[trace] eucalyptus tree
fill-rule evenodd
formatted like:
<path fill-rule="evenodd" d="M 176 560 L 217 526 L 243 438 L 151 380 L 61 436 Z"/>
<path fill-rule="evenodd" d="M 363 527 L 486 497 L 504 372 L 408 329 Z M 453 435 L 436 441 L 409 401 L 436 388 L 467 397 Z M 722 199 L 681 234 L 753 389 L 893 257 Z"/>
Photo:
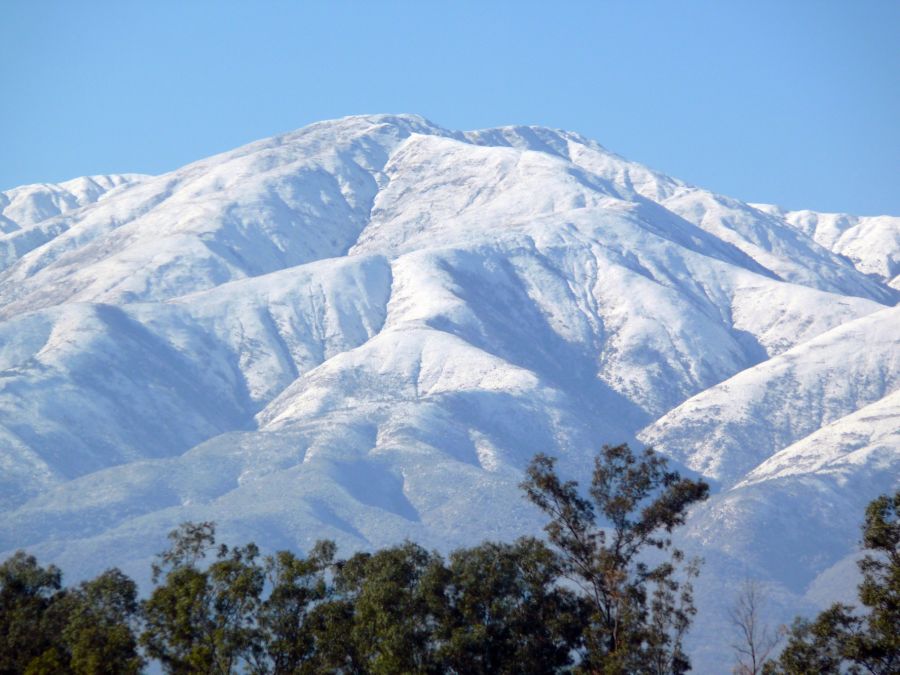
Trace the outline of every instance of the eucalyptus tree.
<path fill-rule="evenodd" d="M 695 614 L 691 581 L 698 573 L 699 561 L 685 559 L 683 553 L 672 545 L 672 531 L 684 523 L 691 506 L 707 498 L 709 488 L 705 482 L 684 478 L 667 468 L 666 460 L 649 448 L 636 455 L 627 445 L 604 446 L 596 458 L 587 497 L 581 494 L 577 481 L 562 481 L 556 472 L 555 459 L 540 454 L 531 461 L 522 486 L 528 498 L 551 517 L 545 529 L 549 540 L 560 557 L 563 573 L 579 587 L 590 611 L 583 627 L 583 645 L 580 655 L 580 671 L 592 673 L 684 673 L 691 667 L 683 648 L 683 639 Z"/>

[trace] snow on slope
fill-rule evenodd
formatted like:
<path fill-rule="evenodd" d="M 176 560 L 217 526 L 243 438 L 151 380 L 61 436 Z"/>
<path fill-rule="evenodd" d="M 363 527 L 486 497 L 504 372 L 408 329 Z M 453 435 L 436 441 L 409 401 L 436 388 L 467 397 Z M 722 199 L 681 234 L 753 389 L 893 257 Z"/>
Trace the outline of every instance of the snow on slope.
<path fill-rule="evenodd" d="M 865 273 L 875 275 L 888 282 L 900 278 L 900 218 L 889 216 L 864 217 L 833 213 L 819 213 L 807 210 L 795 211 L 786 211 L 778 207 L 769 205 L 754 205 L 759 209 L 778 216 L 817 242 L 834 252 L 850 259 L 859 270 Z"/>
<path fill-rule="evenodd" d="M 0 324 L 0 435 L 0 463 L 4 468 L 0 503 L 7 507 L 48 486 L 108 466 L 143 458 L 177 454 L 212 436 L 251 425 L 253 415 L 294 378 L 332 356 L 365 341 L 381 328 L 389 284 L 389 269 L 382 259 L 360 256 L 326 265 L 310 265 L 230 284 L 168 304 L 114 306 L 77 303 L 31 313 Z"/>
<path fill-rule="evenodd" d="M 106 196 L 111 190 L 136 183 L 148 177 L 140 174 L 115 174 L 83 177 L 57 184 L 39 184 L 23 186 L 0 192 L 0 231 L 7 233 L 28 228 L 50 218 L 97 202 Z"/>
<path fill-rule="evenodd" d="M 840 479 L 856 467 L 861 467 L 870 472 L 872 477 L 898 475 L 898 471 L 891 468 L 899 459 L 895 451 L 900 441 L 900 391 L 895 391 L 883 398 L 817 430 L 802 440 L 784 449 L 755 468 L 735 488 L 739 488 L 766 480 L 775 480 L 801 474 L 836 475 Z"/>
<path fill-rule="evenodd" d="M 664 206 L 727 242 L 731 243 L 785 280 L 839 293 L 864 296 L 890 302 L 896 299 L 896 294 L 859 274 L 855 268 L 843 265 L 837 256 L 807 237 L 803 236 L 785 222 L 767 215 L 741 202 L 702 191 L 693 191 L 662 201 Z"/>
<path fill-rule="evenodd" d="M 498 144 L 538 150 L 559 155 L 598 178 L 609 182 L 615 193 L 629 200 L 644 196 L 656 209 L 655 220 L 675 214 L 700 227 L 743 252 L 772 273 L 785 280 L 827 290 L 874 298 L 888 302 L 896 301 L 898 295 L 863 277 L 829 252 L 830 244 L 797 235 L 795 218 L 773 207 L 748 204 L 692 186 L 611 153 L 595 142 L 572 133 L 525 127 L 516 127 L 466 134 L 475 142 L 490 145 Z M 896 231 L 898 219 L 886 218 L 885 225 L 893 232 L 888 249 L 894 257 L 900 255 Z M 659 205 L 670 211 L 665 216 Z"/>
<path fill-rule="evenodd" d="M 900 473 L 900 390 L 829 424 L 782 450 L 757 467 L 732 489 L 721 493 L 697 510 L 688 529 L 687 537 L 699 540 L 704 548 L 717 550 L 731 555 L 763 577 L 777 579 L 801 593 L 821 574 L 855 547 L 864 510 L 872 495 L 897 490 Z"/>
<path fill-rule="evenodd" d="M 698 394 L 667 413 L 639 434 L 641 440 L 681 460 L 688 466 L 727 485 L 732 485 L 777 451 L 805 437 L 821 427 L 884 397 L 900 387 L 900 306 L 877 312 L 840 326 Z"/>
<path fill-rule="evenodd" d="M 575 134 L 530 126 L 452 133 L 415 116 L 363 116 L 321 123 L 192 164 L 169 174 L 126 182 L 90 203 L 42 215 L 27 246 L 6 245 L 0 292 L 0 551 L 26 546 L 80 576 L 114 563 L 142 578 L 166 531 L 184 519 L 216 520 L 226 539 L 302 549 L 321 536 L 335 538 L 344 550 L 385 545 L 408 537 L 443 550 L 487 537 L 508 539 L 540 528 L 541 519 L 522 499 L 518 484 L 526 461 L 538 451 L 559 455 L 564 472 L 584 477 L 600 443 L 634 439 L 640 430 L 685 469 L 703 471 L 722 490 L 692 518 L 685 546 L 707 557 L 695 651 L 698 672 L 727 672 L 728 646 L 712 640 L 726 598 L 720 589 L 751 573 L 771 583 L 784 616 L 829 600 L 829 573 L 849 559 L 863 502 L 896 483 L 898 446 L 891 409 L 899 379 L 897 291 L 775 209 L 747 206 L 628 161 Z M 836 509 L 844 509 L 821 541 L 794 531 Z M 805 501 L 814 509 L 800 519 L 786 515 Z M 784 570 L 785 555 L 802 562 Z"/>
<path fill-rule="evenodd" d="M 859 606 L 856 587 L 860 580 L 856 565 L 862 515 L 869 501 L 876 495 L 900 490 L 900 392 L 895 392 L 884 399 L 836 421 L 782 451 L 753 471 L 749 479 L 715 496 L 695 511 L 679 542 L 689 554 L 702 555 L 705 561 L 698 592 L 699 618 L 689 639 L 696 664 L 706 664 L 700 672 L 728 672 L 720 665 L 727 656 L 720 640 L 711 640 L 709 636 L 720 636 L 735 599 L 735 590 L 743 579 L 761 579 L 766 596 L 766 612 L 769 625 L 788 624 L 799 614 L 810 616 L 836 600 Z"/>
<path fill-rule="evenodd" d="M 384 179 L 381 169 L 393 147 L 414 130 L 439 132 L 418 117 L 351 118 L 336 124 L 322 124 L 253 144 L 137 184 L 92 208 L 64 217 L 60 233 L 44 245 L 22 256 L 0 278 L 0 316 L 11 316 L 22 311 L 73 301 L 117 303 L 168 299 L 228 282 L 346 253 L 367 223 L 371 202 Z"/>
<path fill-rule="evenodd" d="M 139 182 L 148 177 L 138 174 L 104 175 L 80 178 L 57 184 L 45 184 L 29 185 L 0 192 L 0 270 L 6 268 L 28 252 L 46 243 L 66 229 L 66 219 L 56 217 L 96 203 L 121 189 Z"/>
<path fill-rule="evenodd" d="M 72 304 L 46 312 L 29 314 L 0 325 L 0 340 L 4 368 L 0 377 L 0 433 L 6 442 L 0 447 L 0 461 L 3 465 L 2 502 L 5 508 L 49 485 L 111 465 L 143 457 L 180 453 L 203 439 L 241 423 L 240 390 L 227 380 L 221 381 L 214 362 L 194 363 L 132 319 L 124 309 L 106 305 Z"/>
<path fill-rule="evenodd" d="M 703 556 L 705 562 L 698 590 L 700 612 L 690 642 L 696 663 L 708 664 L 706 671 L 727 672 L 719 666 L 723 658 L 722 646 L 706 637 L 720 634 L 735 600 L 734 592 L 723 592 L 725 578 L 738 585 L 746 578 L 763 581 L 768 625 L 789 624 L 797 614 L 811 615 L 836 600 L 858 606 L 856 587 L 860 580 L 856 564 L 863 512 L 873 497 L 900 489 L 900 389 L 875 402 L 833 421 L 773 455 L 751 471 L 733 488 L 720 492 L 695 511 L 685 531 L 679 534 L 679 543 L 691 554 Z"/>

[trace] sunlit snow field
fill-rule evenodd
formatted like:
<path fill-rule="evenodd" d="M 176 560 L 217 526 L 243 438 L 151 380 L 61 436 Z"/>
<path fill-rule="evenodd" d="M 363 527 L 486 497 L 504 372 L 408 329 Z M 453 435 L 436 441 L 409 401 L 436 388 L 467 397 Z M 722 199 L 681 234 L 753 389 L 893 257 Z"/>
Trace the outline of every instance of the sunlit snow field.
<path fill-rule="evenodd" d="M 791 212 L 723 197 L 633 163 L 576 134 L 530 126 L 455 133 L 412 115 L 354 117 L 317 124 L 203 160 L 162 176 L 100 176 L 0 192 L 0 551 L 25 548 L 66 570 L 70 582 L 116 564 L 142 581 L 168 530 L 184 520 L 215 520 L 224 541 L 305 550 L 318 538 L 335 538 L 343 553 L 411 539 L 438 550 L 541 531 L 542 519 L 517 488 L 525 465 L 537 451 L 557 455 L 566 477 L 585 478 L 594 453 L 604 443 L 653 444 L 682 471 L 708 478 L 716 494 L 693 513 L 679 544 L 706 560 L 698 585 L 699 615 L 691 637 L 696 672 L 713 672 L 731 656 L 718 628 L 743 578 L 763 580 L 775 622 L 854 594 L 858 526 L 867 501 L 900 485 L 900 218 Z"/>

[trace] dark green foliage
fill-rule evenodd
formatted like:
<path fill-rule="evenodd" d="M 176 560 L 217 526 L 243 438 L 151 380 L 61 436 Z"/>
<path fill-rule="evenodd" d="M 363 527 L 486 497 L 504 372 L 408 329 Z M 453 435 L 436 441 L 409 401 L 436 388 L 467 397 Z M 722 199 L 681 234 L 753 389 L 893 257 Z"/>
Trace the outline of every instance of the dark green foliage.
<path fill-rule="evenodd" d="M 159 660 L 168 673 L 188 673 L 194 670 L 206 672 L 221 672 L 214 668 L 216 659 L 212 621 L 210 617 L 212 603 L 206 574 L 193 568 L 180 568 L 167 575 L 165 584 L 155 590 L 144 606 L 147 627 L 141 637 L 141 642 L 149 657 Z"/>
<path fill-rule="evenodd" d="M 309 618 L 312 611 L 329 596 L 330 590 L 325 577 L 325 572 L 333 562 L 336 548 L 333 542 L 318 542 L 306 559 L 297 557 L 292 553 L 283 550 L 265 559 L 265 572 L 272 591 L 258 609 L 258 622 L 262 639 L 261 648 L 273 672 L 280 673 L 313 672 L 314 658 L 317 652 L 324 645 L 317 645 L 313 623 Z"/>
<path fill-rule="evenodd" d="M 448 564 L 439 556 L 411 543 L 370 553 L 361 553 L 336 566 L 333 596 L 309 613 L 317 652 L 315 663 L 319 671 L 343 670 L 358 673 L 556 673 L 571 663 L 571 654 L 580 639 L 582 606 L 573 592 L 559 587 L 559 564 L 555 555 L 538 540 L 523 539 L 511 545 L 490 543 L 452 553 Z"/>
<path fill-rule="evenodd" d="M 69 672 L 67 668 L 67 660 L 57 647 L 54 646 L 46 650 L 38 657 L 31 660 L 24 671 L 24 675 L 56 675 Z"/>
<path fill-rule="evenodd" d="M 859 564 L 863 577 L 859 590 L 859 598 L 862 604 L 869 609 L 864 632 L 852 638 L 848 647 L 848 653 L 852 659 L 879 673 L 900 672 L 900 490 L 891 497 L 886 495 L 875 500 L 868 506 L 863 531 L 862 546 L 870 551 Z"/>
<path fill-rule="evenodd" d="M 363 673 L 367 672 L 359 656 L 352 631 L 354 620 L 354 603 L 347 599 L 335 598 L 316 606 L 308 614 L 307 625 L 315 644 L 313 656 L 309 664 L 302 667 L 298 672 L 305 673 Z"/>
<path fill-rule="evenodd" d="M 170 535 L 172 547 L 159 556 L 159 562 L 154 565 L 154 579 L 164 578 L 163 583 L 157 586 L 143 607 L 146 626 L 140 640 L 150 657 L 158 659 L 168 673 L 218 673 L 225 675 L 241 668 L 252 669 L 261 658 L 260 638 L 256 624 L 256 613 L 260 605 L 265 578 L 263 570 L 257 561 L 259 553 L 255 544 L 231 549 L 224 545 L 218 548 L 215 561 L 204 570 L 196 566 L 214 546 L 214 529 L 211 523 L 187 523 Z"/>
<path fill-rule="evenodd" d="M 554 673 L 571 665 L 571 654 L 580 642 L 583 607 L 573 592 L 559 586 L 560 566 L 558 559 L 543 543 L 532 538 L 523 538 L 513 544 L 485 543 L 478 547 L 456 551 L 450 557 L 448 569 L 444 570 L 444 605 L 439 615 L 436 633 L 438 640 L 437 661 L 457 673 Z"/>
<path fill-rule="evenodd" d="M 900 490 L 891 497 L 885 495 L 873 501 L 866 510 L 862 546 L 870 552 L 858 563 L 864 579 L 859 587 L 859 598 L 867 613 L 854 613 L 854 608 L 843 604 L 836 604 L 819 614 L 814 621 L 798 619 L 792 627 L 789 640 L 777 663 L 767 664 L 766 672 L 799 675 L 826 673 L 871 673 L 875 675 L 897 675 L 900 671 Z"/>
<path fill-rule="evenodd" d="M 137 603 L 135 583 L 116 569 L 72 589 L 62 590 L 59 570 L 39 567 L 34 559 L 18 552 L 0 567 L 0 673 L 138 673 L 145 664 L 136 647 L 170 674 L 259 674 L 350 673 L 367 674 L 618 672 L 649 673 L 683 672 L 688 665 L 679 648 L 693 612 L 690 586 L 677 577 L 682 555 L 672 549 L 667 534 L 683 522 L 686 507 L 705 496 L 707 487 L 666 471 L 663 460 L 649 452 L 636 459 L 625 446 L 605 449 L 594 470 L 590 502 L 578 496 L 574 483 L 559 483 L 551 459 L 540 456 L 533 461 L 525 487 L 530 498 L 552 516 L 547 529 L 554 549 L 531 537 L 510 544 L 489 542 L 451 553 L 448 560 L 411 542 L 337 561 L 334 543 L 320 541 L 305 558 L 283 550 L 263 558 L 253 543 L 233 548 L 216 544 L 213 523 L 185 523 L 169 535 L 170 544 L 152 566 L 155 587 L 145 602 Z M 651 564 L 641 557 L 646 548 L 661 551 L 661 560 Z M 596 526 L 597 515 L 613 524 L 608 534 Z"/>
<path fill-rule="evenodd" d="M 61 590 L 61 574 L 56 567 L 41 568 L 33 557 L 19 551 L 0 566 L 0 672 L 40 674 L 70 673 L 90 675 L 139 673 L 144 663 L 138 652 L 135 632 L 138 609 L 136 586 L 132 580 L 115 568 L 71 590 Z"/>
<path fill-rule="evenodd" d="M 334 584 L 342 602 L 349 602 L 353 606 L 352 617 L 347 627 L 351 638 L 353 662 L 365 672 L 375 674 L 437 672 L 431 637 L 436 621 L 432 610 L 439 602 L 440 584 L 432 584 L 442 564 L 441 558 L 412 543 L 381 550 L 373 554 L 358 553 L 338 567 Z"/>
<path fill-rule="evenodd" d="M 155 584 L 167 570 L 173 570 L 181 568 L 193 568 L 205 558 L 207 554 L 215 548 L 215 524 L 207 521 L 198 523 L 188 522 L 182 523 L 178 529 L 172 531 L 167 535 L 170 542 L 170 547 L 158 555 L 158 561 L 152 565 L 153 579 Z"/>
<path fill-rule="evenodd" d="M 53 566 L 41 568 L 35 558 L 19 550 L 0 566 L 0 671 L 3 675 L 24 672 L 31 662 L 42 657 L 45 663 L 62 662 L 56 643 L 63 626 L 57 613 L 52 614 L 47 611 L 58 597 L 61 586 L 61 571 Z"/>
<path fill-rule="evenodd" d="M 135 633 L 138 608 L 136 584 L 118 569 L 111 569 L 92 580 L 83 583 L 76 589 L 68 594 L 63 601 L 66 623 L 62 633 L 63 640 L 69 651 L 71 669 L 73 673 L 100 675 L 123 675 L 140 672 L 144 662 L 137 652 L 137 641 Z"/>
<path fill-rule="evenodd" d="M 684 565 L 682 553 L 672 547 L 670 535 L 674 528 L 683 524 L 690 506 L 708 497 L 708 487 L 705 483 L 682 478 L 675 472 L 666 471 L 666 460 L 649 449 L 637 456 L 625 445 L 605 446 L 596 460 L 589 491 L 590 501 L 580 496 L 576 481 L 561 482 L 555 471 L 555 460 L 540 454 L 530 464 L 523 487 L 529 499 L 552 518 L 545 529 L 561 560 L 563 572 L 579 586 L 591 613 L 584 627 L 580 669 L 592 673 L 683 673 L 691 668 L 681 643 L 695 612 L 690 581 L 698 572 L 696 561 Z M 608 526 L 608 530 L 598 526 L 598 514 Z"/>
<path fill-rule="evenodd" d="M 792 675 L 817 675 L 831 673 L 840 673 L 843 660 L 843 644 L 845 636 L 856 629 L 858 620 L 851 613 L 852 607 L 836 604 L 820 614 L 814 622 L 798 618 L 792 625 L 788 643 L 781 655 L 778 665 L 771 663 L 765 664 L 764 673 L 788 673 Z M 848 672 L 859 672 L 857 668 L 853 668 Z"/>
<path fill-rule="evenodd" d="M 215 529 L 212 523 L 186 523 L 170 534 L 171 547 L 159 556 L 153 572 L 158 585 L 144 605 L 145 628 L 140 640 L 149 656 L 160 661 L 166 673 L 313 673 L 333 670 L 350 663 L 352 614 L 334 598 L 335 590 L 326 577 L 334 562 L 335 546 L 332 542 L 318 542 L 306 559 L 284 550 L 262 559 L 255 544 L 232 548 L 215 544 Z M 204 569 L 199 565 L 214 551 L 216 556 Z"/>

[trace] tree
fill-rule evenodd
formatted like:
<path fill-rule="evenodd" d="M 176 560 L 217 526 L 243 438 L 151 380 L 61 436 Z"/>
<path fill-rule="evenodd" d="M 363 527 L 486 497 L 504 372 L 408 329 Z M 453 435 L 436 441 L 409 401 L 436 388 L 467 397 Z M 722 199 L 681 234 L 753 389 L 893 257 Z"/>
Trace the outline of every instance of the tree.
<path fill-rule="evenodd" d="M 874 500 L 867 508 L 863 528 L 862 546 L 869 551 L 858 564 L 864 580 L 858 587 L 860 603 L 869 610 L 865 615 L 855 614 L 853 606 L 837 603 L 821 613 L 812 621 L 797 619 L 793 624 L 788 642 L 777 663 L 768 663 L 766 672 L 799 675 L 810 673 L 870 673 L 874 675 L 896 675 L 900 670 L 900 490 L 892 496 L 884 495 Z"/>
<path fill-rule="evenodd" d="M 571 663 L 571 651 L 579 645 L 584 606 L 572 591 L 559 587 L 560 564 L 556 555 L 537 539 L 525 538 L 511 544 L 489 543 L 452 552 L 446 564 L 442 557 L 410 542 L 373 553 L 359 553 L 334 565 L 334 590 L 308 612 L 303 631 L 310 641 L 312 655 L 304 672 L 405 673 L 557 673 Z"/>
<path fill-rule="evenodd" d="M 772 630 L 764 624 L 761 615 L 764 598 L 762 590 L 758 582 L 754 580 L 745 581 L 729 614 L 730 621 L 738 634 L 738 640 L 733 646 L 737 655 L 737 664 L 733 670 L 734 675 L 760 675 L 766 662 L 774 652 L 781 640 L 782 633 Z"/>
<path fill-rule="evenodd" d="M 254 544 L 229 549 L 225 544 L 218 547 L 215 560 L 205 571 L 196 565 L 215 547 L 214 523 L 185 523 L 169 535 L 171 547 L 160 555 L 153 568 L 155 583 L 164 577 L 164 583 L 158 585 L 143 605 L 146 626 L 140 640 L 150 657 L 159 659 L 168 673 L 216 673 L 227 675 L 237 670 L 241 665 L 252 672 L 264 672 L 262 639 L 255 622 L 265 579 L 264 570 L 258 562 L 259 551 Z"/>
<path fill-rule="evenodd" d="M 333 562 L 336 551 L 335 543 L 328 541 L 318 541 L 307 558 L 301 558 L 288 551 L 280 551 L 266 558 L 265 565 L 266 574 L 271 587 L 270 594 L 259 607 L 259 626 L 262 633 L 265 653 L 272 671 L 278 673 L 315 672 L 316 634 L 310 616 L 317 606 L 329 597 L 331 590 L 324 573 Z"/>
<path fill-rule="evenodd" d="M 584 630 L 580 669 L 592 673 L 684 673 L 691 664 L 682 649 L 683 638 L 695 613 L 690 580 L 698 573 L 698 561 L 685 562 L 682 552 L 672 547 L 671 532 L 684 523 L 689 507 L 709 496 L 707 483 L 681 478 L 677 472 L 667 471 L 665 459 L 648 449 L 636 456 L 626 444 L 604 447 L 595 460 L 588 500 L 580 495 L 576 481 L 562 482 L 556 474 L 555 460 L 542 454 L 533 458 L 522 486 L 530 500 L 551 517 L 545 529 L 549 539 L 560 555 L 563 572 L 579 586 L 591 613 Z M 597 526 L 598 514 L 609 529 Z"/>
<path fill-rule="evenodd" d="M 436 621 L 434 610 L 440 604 L 441 586 L 434 587 L 428 582 L 440 579 L 439 570 L 443 563 L 440 557 L 411 542 L 371 553 L 358 553 L 336 567 L 335 586 L 338 597 L 334 606 L 322 611 L 329 611 L 332 619 L 346 618 L 347 622 L 333 624 L 328 632 L 338 631 L 350 635 L 350 644 L 327 634 L 323 638 L 344 647 L 348 653 L 341 655 L 343 663 L 328 663 L 331 667 L 355 664 L 351 671 L 377 674 L 442 672 L 434 659 L 433 631 Z"/>
<path fill-rule="evenodd" d="M 92 580 L 84 582 L 76 589 L 68 594 L 63 602 L 66 618 L 62 636 L 68 650 L 72 673 L 88 675 L 125 675 L 140 673 L 145 661 L 138 655 L 136 631 L 138 613 L 137 588 L 134 581 L 114 567 Z"/>
<path fill-rule="evenodd" d="M 108 570 L 93 580 L 84 582 L 74 589 L 62 589 L 62 573 L 54 566 L 40 567 L 34 557 L 19 551 L 0 566 L 0 673 L 53 674 L 63 672 L 97 675 L 108 673 L 138 673 L 144 664 L 137 651 L 136 628 L 138 610 L 136 586 L 133 581 L 117 569 Z"/>
<path fill-rule="evenodd" d="M 354 602 L 346 597 L 336 596 L 314 606 L 310 611 L 304 623 L 313 639 L 314 649 L 310 663 L 300 668 L 300 673 L 349 673 L 362 674 L 369 673 L 357 649 L 353 632 L 354 616 Z"/>
<path fill-rule="evenodd" d="M 870 551 L 858 564 L 864 578 L 858 590 L 861 603 L 870 610 L 864 622 L 865 628 L 864 633 L 852 637 L 847 649 L 850 657 L 876 673 L 900 672 L 900 489 L 893 496 L 883 495 L 868 505 L 863 531 L 862 546 Z"/>
<path fill-rule="evenodd" d="M 58 621 L 59 616 L 48 613 L 50 606 L 59 600 L 62 576 L 60 570 L 52 565 L 46 568 L 39 566 L 35 557 L 18 550 L 0 566 L 0 674 L 23 673 L 33 661 L 40 661 L 46 664 L 61 663 L 63 658 L 63 648 L 58 639 L 64 624 Z"/>
<path fill-rule="evenodd" d="M 540 541 L 532 538 L 523 538 L 512 544 L 488 542 L 473 548 L 457 550 L 450 555 L 449 564 L 443 571 L 444 602 L 435 631 L 438 661 L 450 672 L 472 674 L 504 673 L 539 674 L 557 672 L 572 664 L 571 652 L 579 646 L 583 607 L 574 593 L 559 586 L 560 565 L 557 556 Z"/>

